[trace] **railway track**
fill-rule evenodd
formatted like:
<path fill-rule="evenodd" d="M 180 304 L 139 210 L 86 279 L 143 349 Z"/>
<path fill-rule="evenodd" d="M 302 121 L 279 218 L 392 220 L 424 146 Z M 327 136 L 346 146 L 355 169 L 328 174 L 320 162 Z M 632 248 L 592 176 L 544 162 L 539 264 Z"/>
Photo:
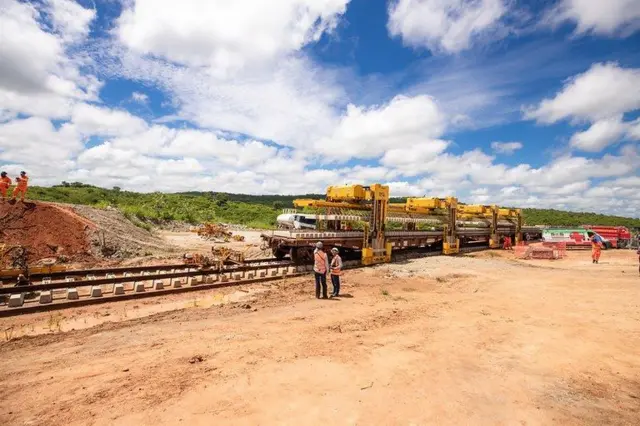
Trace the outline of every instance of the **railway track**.
<path fill-rule="evenodd" d="M 0 286 L 0 317 L 5 317 L 23 314 L 105 303 L 226 287 L 279 280 L 288 277 L 302 276 L 312 272 L 312 265 L 297 265 L 287 260 L 269 259 L 252 259 L 241 265 L 226 265 L 221 269 L 200 269 L 190 265 L 160 265 L 140 267 L 88 269 L 69 271 L 39 277 L 40 281 L 27 286 Z M 396 260 L 403 259 L 436 256 L 442 255 L 440 251 L 423 251 L 411 253 L 403 253 L 396 256 Z M 460 254 L 489 249 L 485 246 L 473 246 L 460 248 Z M 344 269 L 352 269 L 362 267 L 360 261 L 348 260 L 344 262 Z"/>

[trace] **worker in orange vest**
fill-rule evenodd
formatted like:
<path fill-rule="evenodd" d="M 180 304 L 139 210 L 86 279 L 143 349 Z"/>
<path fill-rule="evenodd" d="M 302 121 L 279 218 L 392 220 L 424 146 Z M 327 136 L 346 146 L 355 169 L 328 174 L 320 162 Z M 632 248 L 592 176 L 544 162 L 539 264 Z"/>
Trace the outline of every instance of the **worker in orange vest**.
<path fill-rule="evenodd" d="M 24 201 L 28 186 L 28 182 L 29 178 L 25 171 L 21 171 L 20 176 L 16 178 L 17 185 L 13 192 L 12 199 L 14 201 L 19 193 L 20 195 L 21 201 Z"/>
<path fill-rule="evenodd" d="M 331 280 L 333 287 L 333 291 L 330 297 L 338 297 L 340 289 L 340 278 L 342 266 L 342 260 L 339 254 L 339 249 L 335 247 L 330 250 L 333 256 L 331 260 L 330 268 Z"/>
<path fill-rule="evenodd" d="M 591 238 L 592 248 L 592 263 L 598 264 L 600 259 L 602 246 L 601 239 L 596 235 L 595 235 Z"/>
<path fill-rule="evenodd" d="M 323 246 L 322 242 L 316 242 L 316 248 L 314 251 L 314 270 L 316 289 L 316 298 L 320 298 L 320 292 L 322 288 L 322 297 L 327 300 L 328 297 L 327 292 L 327 288 L 326 275 L 329 270 L 329 263 L 327 254 L 323 250 Z"/>
<path fill-rule="evenodd" d="M 511 236 L 505 236 L 504 238 L 503 245 L 503 249 L 506 250 L 511 250 L 512 248 Z"/>
<path fill-rule="evenodd" d="M 5 201 L 9 187 L 10 187 L 12 182 L 10 178 L 7 176 L 7 172 L 3 171 L 0 174 L 0 196 L 2 201 Z"/>

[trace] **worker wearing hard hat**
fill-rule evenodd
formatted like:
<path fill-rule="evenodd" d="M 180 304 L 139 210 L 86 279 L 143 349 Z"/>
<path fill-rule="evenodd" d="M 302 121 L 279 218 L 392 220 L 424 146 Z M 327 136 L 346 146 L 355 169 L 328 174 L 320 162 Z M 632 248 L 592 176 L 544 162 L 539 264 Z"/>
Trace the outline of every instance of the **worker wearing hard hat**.
<path fill-rule="evenodd" d="M 5 201 L 9 187 L 10 187 L 12 182 L 10 178 L 7 176 L 7 172 L 3 171 L 0 174 L 0 197 L 2 201 Z"/>
<path fill-rule="evenodd" d="M 14 201 L 19 193 L 21 201 L 24 201 L 28 186 L 28 182 L 29 178 L 25 171 L 21 171 L 20 176 L 16 178 L 17 185 L 13 192 L 12 197 Z"/>
<path fill-rule="evenodd" d="M 333 256 L 331 262 L 331 270 L 330 272 L 331 276 L 331 280 L 333 287 L 332 297 L 338 297 L 340 289 L 340 278 L 342 267 L 342 260 L 339 254 L 339 249 L 335 247 L 330 250 Z"/>
<path fill-rule="evenodd" d="M 330 268 L 327 254 L 323 250 L 323 246 L 322 242 L 316 242 L 316 248 L 314 251 L 314 270 L 316 289 L 316 298 L 320 298 L 320 292 L 322 289 L 322 297 L 327 300 L 328 297 L 327 292 L 327 288 L 326 275 Z"/>

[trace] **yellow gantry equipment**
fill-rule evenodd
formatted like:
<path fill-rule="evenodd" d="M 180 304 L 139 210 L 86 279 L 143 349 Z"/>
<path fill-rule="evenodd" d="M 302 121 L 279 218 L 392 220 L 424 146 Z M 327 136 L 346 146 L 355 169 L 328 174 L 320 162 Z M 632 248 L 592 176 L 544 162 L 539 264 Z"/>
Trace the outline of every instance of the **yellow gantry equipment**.
<path fill-rule="evenodd" d="M 436 198 L 408 197 L 405 203 L 389 203 L 389 186 L 375 184 L 370 186 L 356 185 L 332 186 L 327 189 L 326 200 L 302 199 L 294 200 L 294 206 L 335 210 L 367 211 L 367 215 L 362 218 L 364 224 L 364 237 L 362 255 L 363 264 L 368 265 L 391 261 L 391 244 L 385 241 L 385 224 L 389 214 L 407 215 L 411 217 L 419 216 L 436 217 L 443 225 L 443 254 L 457 254 L 460 249 L 457 224 L 459 220 L 479 219 L 488 222 L 491 229 L 489 243 L 492 248 L 499 247 L 500 237 L 498 230 L 498 220 L 506 220 L 515 224 L 516 243 L 521 241 L 522 216 L 519 209 L 507 209 L 492 205 L 474 205 L 460 204 L 456 197 Z"/>
<path fill-rule="evenodd" d="M 326 200 L 299 199 L 294 201 L 294 206 L 299 207 L 357 210 L 363 210 L 369 212 L 368 218 L 365 222 L 362 253 L 362 264 L 367 265 L 391 261 L 391 243 L 387 243 L 385 237 L 385 225 L 389 203 L 389 186 L 376 184 L 368 186 L 359 185 L 339 186 L 332 186 L 327 189 Z"/>

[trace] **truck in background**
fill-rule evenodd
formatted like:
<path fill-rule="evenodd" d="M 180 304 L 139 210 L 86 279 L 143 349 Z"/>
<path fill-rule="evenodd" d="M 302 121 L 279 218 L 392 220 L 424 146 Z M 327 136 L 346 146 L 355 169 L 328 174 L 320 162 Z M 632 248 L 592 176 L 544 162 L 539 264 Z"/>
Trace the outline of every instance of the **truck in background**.
<path fill-rule="evenodd" d="M 629 229 L 623 226 L 610 226 L 588 225 L 582 225 L 582 227 L 598 234 L 611 243 L 611 247 L 616 248 L 625 248 L 630 246 L 631 242 L 631 233 Z"/>
<path fill-rule="evenodd" d="M 604 248 L 608 249 L 613 247 L 613 244 L 606 237 L 591 229 L 579 228 L 548 228 L 543 230 L 542 236 L 543 244 L 546 245 L 552 245 L 560 243 L 565 243 L 567 248 L 591 248 L 591 239 L 594 235 L 598 235 L 601 238 Z"/>

